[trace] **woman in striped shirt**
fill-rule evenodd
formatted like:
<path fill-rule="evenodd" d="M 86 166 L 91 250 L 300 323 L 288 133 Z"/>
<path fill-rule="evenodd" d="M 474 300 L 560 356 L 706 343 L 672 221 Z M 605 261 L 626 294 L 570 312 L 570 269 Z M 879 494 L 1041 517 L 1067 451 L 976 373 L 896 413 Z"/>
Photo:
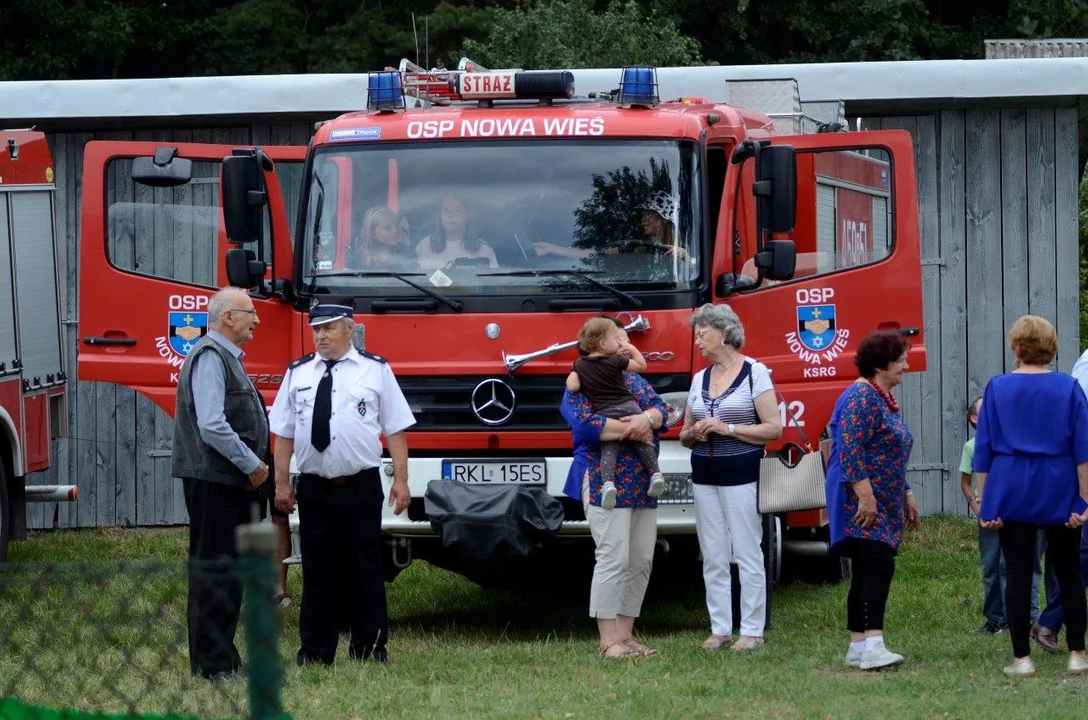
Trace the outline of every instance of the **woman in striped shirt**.
<path fill-rule="evenodd" d="M 734 652 L 748 650 L 762 646 L 766 614 L 766 578 L 761 544 L 762 530 L 757 504 L 757 483 L 765 444 L 781 437 L 782 429 L 769 372 L 765 365 L 743 355 L 744 329 L 736 313 L 729 306 L 706 304 L 694 313 L 690 321 L 698 348 L 711 365 L 695 375 L 688 397 L 680 443 L 691 449 L 692 480 L 697 526 L 712 634 L 701 646 L 710 652 L 732 644 Z M 740 638 L 733 644 L 732 594 L 730 571 L 731 558 L 737 563 L 741 582 L 741 609 Z"/>

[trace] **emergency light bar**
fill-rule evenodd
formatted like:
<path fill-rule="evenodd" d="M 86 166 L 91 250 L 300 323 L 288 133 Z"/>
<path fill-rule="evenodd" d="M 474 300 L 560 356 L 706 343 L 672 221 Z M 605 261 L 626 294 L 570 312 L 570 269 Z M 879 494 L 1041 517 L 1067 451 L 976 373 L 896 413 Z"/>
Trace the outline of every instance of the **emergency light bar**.
<path fill-rule="evenodd" d="M 453 87 L 456 94 L 463 100 L 526 99 L 570 99 L 574 94 L 574 75 L 568 71 L 535 71 L 525 72 L 503 71 L 491 72 L 462 72 L 453 77 Z"/>
<path fill-rule="evenodd" d="M 387 112 L 405 108 L 405 102 L 400 73 L 396 71 L 370 72 L 368 79 L 368 88 L 367 109 Z"/>
<path fill-rule="evenodd" d="M 647 66 L 629 66 L 623 68 L 617 101 L 621 104 L 652 106 L 658 104 L 659 100 L 656 68 Z"/>

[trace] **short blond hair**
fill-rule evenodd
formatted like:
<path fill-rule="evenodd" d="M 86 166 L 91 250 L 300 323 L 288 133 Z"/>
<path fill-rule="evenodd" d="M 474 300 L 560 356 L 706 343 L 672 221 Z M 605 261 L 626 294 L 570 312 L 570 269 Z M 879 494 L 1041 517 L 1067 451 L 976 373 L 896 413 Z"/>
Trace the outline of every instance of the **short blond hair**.
<path fill-rule="evenodd" d="M 581 329 L 578 336 L 578 344 L 580 349 L 587 354 L 599 351 L 601 344 L 605 339 L 618 331 L 618 326 L 611 318 L 603 317 L 595 317 L 587 320 Z"/>
<path fill-rule="evenodd" d="M 1058 349 L 1058 340 L 1056 331 L 1053 325 L 1047 319 L 1033 315 L 1024 315 L 1014 322 L 1009 331 L 1008 336 L 1009 347 L 1017 357 L 1021 363 L 1042 366 L 1048 365 L 1053 361 Z"/>

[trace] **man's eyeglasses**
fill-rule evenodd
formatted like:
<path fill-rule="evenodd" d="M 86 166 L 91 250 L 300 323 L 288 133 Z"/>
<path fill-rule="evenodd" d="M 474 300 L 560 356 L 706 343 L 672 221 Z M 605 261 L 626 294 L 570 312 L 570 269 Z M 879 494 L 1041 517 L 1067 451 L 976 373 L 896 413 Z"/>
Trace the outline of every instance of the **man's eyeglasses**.
<path fill-rule="evenodd" d="M 229 308 L 230 311 L 234 312 L 247 313 L 256 316 L 258 312 L 254 309 L 249 309 Z"/>

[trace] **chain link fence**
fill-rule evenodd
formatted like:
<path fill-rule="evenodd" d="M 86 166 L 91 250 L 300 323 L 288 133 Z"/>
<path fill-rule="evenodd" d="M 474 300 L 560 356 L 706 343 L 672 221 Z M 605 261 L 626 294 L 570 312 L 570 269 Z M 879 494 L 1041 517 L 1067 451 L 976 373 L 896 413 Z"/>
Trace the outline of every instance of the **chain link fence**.
<path fill-rule="evenodd" d="M 275 566 L 276 532 L 274 526 L 256 524 L 238 528 L 239 558 L 227 562 L 193 564 L 194 577 L 208 578 L 210 614 L 230 602 L 229 583 L 240 581 L 243 589 L 241 615 L 235 641 L 243 664 L 240 673 L 214 682 L 190 673 L 187 618 L 190 564 L 186 561 L 94 562 L 77 564 L 0 566 L 0 720 L 81 720 L 93 718 L 251 718 L 258 720 L 285 718 L 281 700 L 283 670 L 280 652 L 281 631 L 275 598 Z"/>

